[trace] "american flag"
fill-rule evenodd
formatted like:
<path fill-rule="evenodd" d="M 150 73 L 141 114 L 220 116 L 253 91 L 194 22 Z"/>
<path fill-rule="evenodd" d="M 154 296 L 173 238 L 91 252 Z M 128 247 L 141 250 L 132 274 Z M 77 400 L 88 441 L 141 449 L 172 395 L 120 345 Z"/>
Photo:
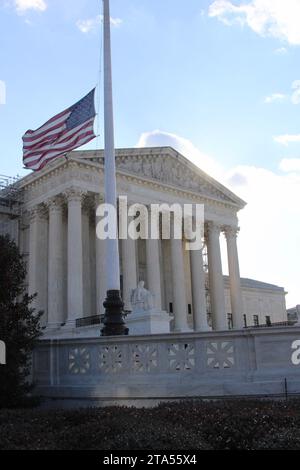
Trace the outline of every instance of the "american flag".
<path fill-rule="evenodd" d="M 25 167 L 36 171 L 42 169 L 48 162 L 73 150 L 90 141 L 95 137 L 94 130 L 95 109 L 94 100 L 95 89 L 94 89 L 74 105 L 50 119 L 46 123 L 36 130 L 28 130 L 23 137 L 23 162 Z"/>

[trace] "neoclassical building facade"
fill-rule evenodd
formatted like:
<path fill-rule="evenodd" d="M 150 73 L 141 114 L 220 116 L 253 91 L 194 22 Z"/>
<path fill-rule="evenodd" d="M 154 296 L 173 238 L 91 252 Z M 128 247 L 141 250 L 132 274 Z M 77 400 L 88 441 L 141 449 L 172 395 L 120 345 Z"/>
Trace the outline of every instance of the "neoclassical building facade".
<path fill-rule="evenodd" d="M 176 239 L 119 240 L 122 293 L 126 311 L 131 312 L 130 295 L 140 279 L 144 280 L 147 288 L 154 296 L 156 309 L 171 313 L 171 330 L 180 332 L 236 329 L 240 329 L 252 322 L 255 312 L 255 302 L 247 305 L 247 300 L 255 297 L 254 291 L 262 293 L 259 285 L 251 285 L 240 278 L 237 243 L 238 227 L 238 212 L 245 206 L 245 202 L 190 162 L 172 148 L 141 148 L 117 150 L 116 154 L 118 195 L 127 196 L 129 204 L 140 203 L 147 205 L 154 203 L 181 204 L 196 203 L 204 205 L 205 227 L 205 249 L 185 251 L 183 241 Z M 103 153 L 99 151 L 77 151 L 53 162 L 38 172 L 29 174 L 18 182 L 18 189 L 22 192 L 21 215 L 18 224 L 17 238 L 28 264 L 28 290 L 30 294 L 37 293 L 35 307 L 44 312 L 42 319 L 46 334 L 51 336 L 86 331 L 104 313 L 103 303 L 106 293 L 105 270 L 105 242 L 96 236 L 96 208 L 104 199 L 104 178 Z M 272 321 L 285 321 L 284 289 L 273 289 L 265 283 L 264 288 L 271 296 L 269 312 Z M 224 234 L 226 240 L 229 276 L 223 277 L 220 237 Z M 259 322 L 264 322 L 264 312 L 260 312 Z M 99 324 L 94 329 L 95 335 L 99 335 Z"/>

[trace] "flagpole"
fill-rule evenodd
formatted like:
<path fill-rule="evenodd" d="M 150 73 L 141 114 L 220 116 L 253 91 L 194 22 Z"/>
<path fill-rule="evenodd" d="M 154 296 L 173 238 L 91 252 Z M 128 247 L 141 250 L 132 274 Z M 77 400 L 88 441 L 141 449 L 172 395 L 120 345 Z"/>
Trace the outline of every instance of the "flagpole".
<path fill-rule="evenodd" d="M 103 0 L 103 24 L 104 77 L 104 136 L 105 140 L 104 157 L 105 191 L 105 203 L 109 204 L 115 208 L 117 214 L 116 168 L 115 162 L 114 131 L 112 83 L 110 21 L 110 15 L 109 0 Z M 125 325 L 123 317 L 123 309 L 124 305 L 121 298 L 120 287 L 120 269 L 119 258 L 118 235 L 117 220 L 115 220 L 114 229 L 114 237 L 105 239 L 106 245 L 105 249 L 106 263 L 106 270 L 107 296 L 104 305 L 105 309 L 104 322 L 104 326 L 101 332 L 102 336 L 123 335 L 128 334 L 128 330 Z"/>

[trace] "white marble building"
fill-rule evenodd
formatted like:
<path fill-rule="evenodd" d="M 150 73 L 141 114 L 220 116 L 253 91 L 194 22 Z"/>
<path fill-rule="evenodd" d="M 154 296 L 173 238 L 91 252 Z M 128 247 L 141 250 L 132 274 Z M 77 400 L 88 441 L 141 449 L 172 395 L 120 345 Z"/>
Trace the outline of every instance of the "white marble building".
<path fill-rule="evenodd" d="M 185 251 L 181 240 L 120 240 L 121 283 L 126 310 L 130 310 L 130 292 L 142 278 L 147 287 L 155 296 L 156 309 L 172 313 L 171 329 L 178 332 L 215 330 L 238 329 L 258 323 L 265 323 L 269 316 L 272 323 L 286 321 L 285 295 L 284 289 L 266 284 L 240 278 L 237 243 L 238 225 L 238 213 L 246 203 L 170 147 L 124 149 L 116 151 L 118 194 L 128 196 L 128 203 L 199 203 L 205 206 L 206 251 Z M 103 314 L 103 303 L 106 291 L 105 278 L 104 242 L 95 236 L 95 206 L 104 199 L 103 155 L 101 151 L 78 151 L 70 153 L 67 159 L 58 159 L 38 172 L 29 174 L 17 183 L 22 194 L 21 215 L 18 231 L 14 225 L 14 233 L 28 262 L 28 289 L 30 293 L 39 293 L 34 306 L 44 311 L 43 322 L 49 335 L 70 330 L 79 332 L 85 329 L 95 315 Z M 229 277 L 223 276 L 219 237 L 224 235 L 227 242 Z M 99 324 L 94 329 L 95 335 L 99 336 Z"/>

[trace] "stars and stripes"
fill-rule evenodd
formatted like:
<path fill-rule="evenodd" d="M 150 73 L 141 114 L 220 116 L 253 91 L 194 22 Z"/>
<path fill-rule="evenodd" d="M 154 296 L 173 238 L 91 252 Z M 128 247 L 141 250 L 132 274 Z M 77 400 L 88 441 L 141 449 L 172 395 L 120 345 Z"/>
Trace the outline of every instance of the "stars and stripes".
<path fill-rule="evenodd" d="M 73 150 L 95 138 L 94 129 L 95 110 L 94 101 L 95 88 L 92 91 L 74 105 L 50 119 L 46 123 L 36 130 L 28 130 L 23 137 L 23 162 L 25 167 L 36 171 L 42 169 L 48 162 Z"/>

